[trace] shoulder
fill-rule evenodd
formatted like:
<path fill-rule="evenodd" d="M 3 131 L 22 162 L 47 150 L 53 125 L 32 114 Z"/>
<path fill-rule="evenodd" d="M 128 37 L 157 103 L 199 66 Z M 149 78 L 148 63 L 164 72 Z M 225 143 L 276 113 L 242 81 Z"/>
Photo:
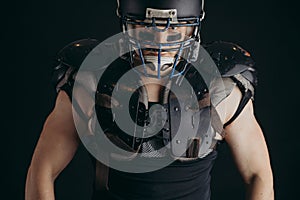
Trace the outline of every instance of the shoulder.
<path fill-rule="evenodd" d="M 80 67 L 80 66 L 84 59 L 90 52 L 92 49 L 96 47 L 99 43 L 99 41 L 95 39 L 82 39 L 70 43 L 68 44 L 59 51 L 57 55 L 57 61 L 65 64 L 68 65 L 72 66 L 76 68 Z"/>
<path fill-rule="evenodd" d="M 219 69 L 221 74 L 223 75 L 227 74 L 228 75 L 234 72 L 231 70 L 236 67 L 236 65 L 240 66 L 238 65 L 246 66 L 249 68 L 253 68 L 255 64 L 255 63 L 250 53 L 243 48 L 241 47 L 237 44 L 231 42 L 221 41 L 217 41 L 210 43 L 202 45 L 205 49 L 210 55 Z M 242 70 L 241 66 L 239 69 Z M 244 70 L 245 66 L 243 69 Z"/>
<path fill-rule="evenodd" d="M 214 61 L 221 75 L 222 79 L 222 84 L 224 84 L 225 90 L 225 96 L 217 100 L 214 105 L 220 108 L 216 110 L 222 110 L 221 112 L 225 112 L 225 116 L 221 117 L 225 120 L 224 128 L 231 123 L 237 118 L 249 101 L 250 99 L 254 100 L 254 89 L 257 84 L 257 77 L 256 73 L 255 63 L 249 52 L 244 49 L 238 45 L 230 42 L 218 41 L 208 44 L 204 45 L 204 47 Z"/>
<path fill-rule="evenodd" d="M 250 53 L 238 45 L 234 43 L 222 41 L 217 41 L 204 45 L 205 50 L 207 51 L 215 63 L 222 77 L 226 78 L 227 77 L 240 79 L 236 76 L 242 75 L 250 83 L 255 86 L 257 85 L 257 80 L 255 63 Z"/>
<path fill-rule="evenodd" d="M 99 43 L 96 39 L 83 39 L 82 40 L 78 40 L 71 43 L 62 48 L 58 53 L 56 57 L 56 63 L 52 73 L 52 82 L 57 91 L 64 90 L 70 97 L 76 73 L 80 67 L 82 63 L 85 58 Z"/>

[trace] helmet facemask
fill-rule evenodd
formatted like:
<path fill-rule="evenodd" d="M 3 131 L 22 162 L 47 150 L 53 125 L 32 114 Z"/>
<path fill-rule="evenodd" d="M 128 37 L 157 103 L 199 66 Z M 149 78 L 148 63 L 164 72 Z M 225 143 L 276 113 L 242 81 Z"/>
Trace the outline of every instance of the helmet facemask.
<path fill-rule="evenodd" d="M 200 40 L 199 34 L 202 15 L 194 17 L 179 17 L 177 14 L 177 9 L 155 9 L 146 7 L 146 12 L 144 16 L 134 15 L 129 13 L 120 15 L 121 19 L 122 27 L 129 48 L 131 65 L 135 70 L 145 76 L 158 78 L 167 77 L 171 78 L 183 74 L 186 69 L 188 63 L 196 59 L 196 55 L 198 51 Z"/>

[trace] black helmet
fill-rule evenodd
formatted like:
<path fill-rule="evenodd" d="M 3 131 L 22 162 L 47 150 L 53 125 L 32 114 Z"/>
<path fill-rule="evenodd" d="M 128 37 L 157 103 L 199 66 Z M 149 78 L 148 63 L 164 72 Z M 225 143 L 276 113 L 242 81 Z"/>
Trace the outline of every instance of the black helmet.
<path fill-rule="evenodd" d="M 175 71 L 179 72 L 178 75 L 180 75 L 184 68 L 180 70 L 176 68 L 178 61 L 183 57 L 185 58 L 187 63 L 194 59 L 196 55 L 194 51 L 198 51 L 200 40 L 199 34 L 201 22 L 204 17 L 204 0 L 117 0 L 118 5 L 117 12 L 122 26 L 122 30 L 125 34 L 130 46 L 132 55 L 132 60 L 139 58 L 140 62 L 145 68 L 145 73 L 147 68 L 156 72 L 158 77 L 160 79 L 162 70 L 173 68 L 172 72 L 169 73 L 171 77 L 175 75 Z M 151 56 L 144 55 L 143 51 L 154 52 Z M 156 36 L 159 37 L 159 41 L 155 40 Z M 165 56 L 167 55 L 175 55 L 173 56 Z"/>

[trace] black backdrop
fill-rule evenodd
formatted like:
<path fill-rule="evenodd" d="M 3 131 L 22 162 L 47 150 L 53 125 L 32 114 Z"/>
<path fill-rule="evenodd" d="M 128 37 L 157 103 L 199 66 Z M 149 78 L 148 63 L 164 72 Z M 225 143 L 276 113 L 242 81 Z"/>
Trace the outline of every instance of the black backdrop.
<path fill-rule="evenodd" d="M 118 20 L 115 15 L 116 1 L 91 0 L 81 1 L 63 1 L 53 0 L 49 2 L 32 0 L 24 2 L 12 2 L 8 4 L 2 4 L 1 13 L 1 38 L 2 72 L 1 76 L 2 102 L 3 141 L 2 178 L 5 187 L 1 187 L 8 193 L 5 199 L 23 199 L 26 173 L 35 146 L 45 119 L 53 107 L 55 98 L 55 93 L 50 83 L 53 60 L 57 51 L 67 44 L 75 40 L 85 38 L 96 38 L 101 41 L 119 32 Z M 296 164 L 299 159 L 297 148 L 299 136 L 297 126 L 296 116 L 298 98 L 297 81 L 299 36 L 296 4 L 291 1 L 267 0 L 262 1 L 256 0 L 249 1 L 233 0 L 224 1 L 208 0 L 206 4 L 206 18 L 203 25 L 202 34 L 203 43 L 218 40 L 223 40 L 237 43 L 248 50 L 256 61 L 259 72 L 259 85 L 256 91 L 255 105 L 256 115 L 265 133 L 271 156 L 272 164 L 274 171 L 276 199 L 291 199 L 296 193 Z M 87 153 L 84 148 L 80 147 L 74 159 L 58 179 L 56 183 L 57 199 L 87 199 L 91 191 L 91 164 Z M 238 200 L 244 197 L 244 187 L 233 163 L 226 145 L 220 147 L 219 157 L 213 171 L 212 190 L 214 200 L 225 199 Z"/>

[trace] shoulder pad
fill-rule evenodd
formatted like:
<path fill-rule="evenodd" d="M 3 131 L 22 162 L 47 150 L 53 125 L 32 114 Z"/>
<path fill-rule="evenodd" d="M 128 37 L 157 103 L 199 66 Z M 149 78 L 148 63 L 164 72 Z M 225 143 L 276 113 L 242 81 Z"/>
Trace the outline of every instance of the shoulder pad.
<path fill-rule="evenodd" d="M 92 49 L 96 47 L 99 43 L 100 42 L 94 39 L 83 39 L 71 43 L 67 45 L 62 49 L 59 52 L 57 57 L 57 61 L 65 64 L 74 68 L 79 68 L 81 64 L 85 58 L 90 52 Z"/>
<path fill-rule="evenodd" d="M 238 107 L 232 118 L 228 122 L 224 124 L 224 128 L 225 127 L 235 120 L 250 99 L 253 99 L 254 93 L 254 88 L 257 84 L 257 79 L 256 70 L 254 67 L 255 63 L 248 52 L 239 46 L 233 43 L 221 41 L 217 41 L 203 46 L 210 55 L 218 68 L 220 73 L 223 78 L 230 78 L 238 87 L 242 93 L 242 98 Z M 229 91 L 233 88 L 233 84 L 226 84 L 225 89 Z M 232 88 L 226 88 L 227 86 Z"/>
<path fill-rule="evenodd" d="M 255 71 L 254 67 L 255 63 L 253 59 L 251 57 L 250 53 L 245 50 L 236 44 L 228 42 L 222 41 L 217 41 L 212 43 L 204 45 L 204 47 L 206 50 L 210 55 L 214 61 L 218 68 L 222 76 L 227 77 L 228 77 L 241 73 L 245 71 Z"/>
<path fill-rule="evenodd" d="M 62 49 L 59 52 L 56 59 L 57 64 L 56 65 L 53 70 L 52 77 L 52 82 L 55 87 L 57 91 L 57 92 L 62 89 L 66 91 L 70 98 L 71 98 L 72 93 L 72 89 L 74 82 L 75 75 L 81 64 L 85 58 L 93 48 L 95 48 L 99 43 L 97 40 L 93 39 L 83 39 L 71 43 L 67 45 Z"/>
<path fill-rule="evenodd" d="M 228 42 L 221 41 L 217 41 L 203 46 L 210 55 L 214 61 L 218 68 L 222 77 L 227 77 L 242 76 L 254 86 L 257 86 L 257 81 L 256 70 L 254 67 L 255 63 L 253 59 L 251 58 L 250 53 L 245 50 L 236 44 Z"/>

